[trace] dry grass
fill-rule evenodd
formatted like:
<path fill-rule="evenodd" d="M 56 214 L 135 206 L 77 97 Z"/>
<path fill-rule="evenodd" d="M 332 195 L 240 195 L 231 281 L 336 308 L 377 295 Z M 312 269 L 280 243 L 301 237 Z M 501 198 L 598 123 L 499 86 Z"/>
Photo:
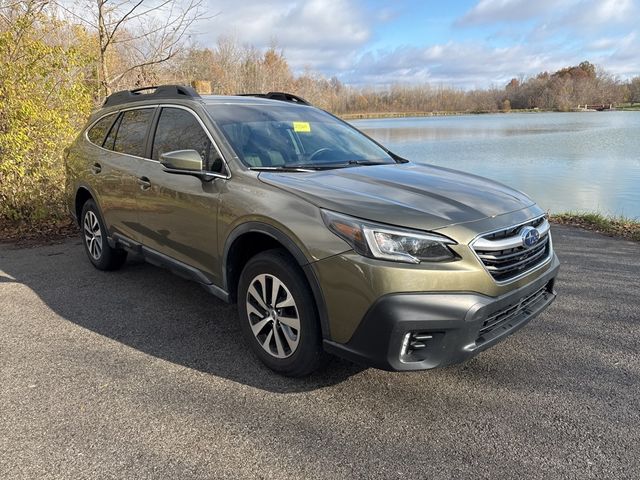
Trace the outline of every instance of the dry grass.
<path fill-rule="evenodd" d="M 43 220 L 36 223 L 11 223 L 0 220 L 0 243 L 5 243 L 23 247 L 37 246 L 57 243 L 69 237 L 76 237 L 80 238 L 79 227 L 70 219 L 47 220 Z"/>
<path fill-rule="evenodd" d="M 606 234 L 611 236 L 620 237 L 636 241 L 640 241 L 640 221 L 619 216 L 608 216 L 597 213 L 566 212 L 557 214 L 550 215 L 550 221 L 560 224 L 576 226 L 586 229 Z"/>

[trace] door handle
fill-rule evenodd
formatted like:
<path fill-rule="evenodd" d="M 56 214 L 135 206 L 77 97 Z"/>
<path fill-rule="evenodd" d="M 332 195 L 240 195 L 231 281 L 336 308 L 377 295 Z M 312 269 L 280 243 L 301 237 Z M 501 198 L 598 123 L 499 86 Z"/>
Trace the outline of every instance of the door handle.
<path fill-rule="evenodd" d="M 145 176 L 137 178 L 137 181 L 140 186 L 141 189 L 143 190 L 147 190 L 150 188 L 151 184 L 150 180 Z"/>
<path fill-rule="evenodd" d="M 101 172 L 101 165 L 97 162 L 92 165 L 91 169 L 94 174 L 97 174 Z"/>

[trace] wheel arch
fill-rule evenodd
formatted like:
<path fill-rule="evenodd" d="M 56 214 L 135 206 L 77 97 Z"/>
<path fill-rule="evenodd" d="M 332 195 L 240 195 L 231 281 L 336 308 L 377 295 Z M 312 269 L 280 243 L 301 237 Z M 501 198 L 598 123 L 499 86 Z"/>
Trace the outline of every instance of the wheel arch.
<path fill-rule="evenodd" d="M 320 320 L 323 338 L 330 338 L 328 316 L 321 287 L 310 261 L 301 249 L 291 237 L 279 229 L 271 225 L 256 221 L 251 221 L 236 227 L 227 238 L 224 249 L 222 270 L 225 289 L 229 295 L 229 301 L 234 304 L 237 300 L 237 291 L 240 274 L 248 260 L 260 252 L 275 248 L 282 248 L 290 254 L 302 270 L 310 288 L 314 299 L 318 316 Z"/>
<path fill-rule="evenodd" d="M 100 210 L 100 208 L 97 202 L 96 197 L 94 193 L 88 186 L 84 185 L 80 185 L 76 190 L 74 201 L 74 211 L 76 222 L 79 226 L 81 223 L 81 218 L 82 209 L 84 205 L 88 200 L 92 200 L 96 203 L 96 207 Z"/>

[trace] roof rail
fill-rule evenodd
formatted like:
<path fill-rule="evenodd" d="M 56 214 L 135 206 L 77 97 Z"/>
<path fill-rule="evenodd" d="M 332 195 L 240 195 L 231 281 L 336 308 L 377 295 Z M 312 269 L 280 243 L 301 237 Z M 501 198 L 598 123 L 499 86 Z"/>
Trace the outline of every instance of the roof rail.
<path fill-rule="evenodd" d="M 247 96 L 258 97 L 289 102 L 294 103 L 305 105 L 311 105 L 311 103 L 301 97 L 290 93 L 282 92 L 269 92 L 265 94 L 263 93 L 257 93 L 239 94 L 239 96 Z"/>
<path fill-rule="evenodd" d="M 199 94 L 191 87 L 179 85 L 163 85 L 159 86 L 152 86 L 139 88 L 132 90 L 127 90 L 116 92 L 107 97 L 102 107 L 106 107 L 137 101 L 160 99 L 170 99 L 201 98 Z M 154 90 L 149 93 L 141 93 L 149 90 Z"/>

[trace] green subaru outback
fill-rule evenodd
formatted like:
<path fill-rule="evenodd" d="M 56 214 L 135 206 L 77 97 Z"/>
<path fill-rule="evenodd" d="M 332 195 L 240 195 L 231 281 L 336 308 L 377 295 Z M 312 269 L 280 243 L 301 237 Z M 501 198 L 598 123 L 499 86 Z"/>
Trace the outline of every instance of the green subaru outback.
<path fill-rule="evenodd" d="M 391 370 L 427 369 L 463 361 L 504 339 L 544 310 L 555 298 L 554 283 L 559 267 L 545 213 L 526 195 L 493 181 L 445 168 L 416 164 L 401 158 L 345 122 L 291 94 L 276 93 L 236 96 L 201 96 L 187 86 L 165 86 L 114 93 L 93 116 L 66 155 L 68 206 L 81 228 L 87 257 L 100 270 L 121 268 L 130 251 L 195 282 L 224 301 L 237 303 L 241 330 L 252 351 L 271 369 L 291 377 L 309 374 L 321 364 L 329 352 L 369 366 Z"/>

